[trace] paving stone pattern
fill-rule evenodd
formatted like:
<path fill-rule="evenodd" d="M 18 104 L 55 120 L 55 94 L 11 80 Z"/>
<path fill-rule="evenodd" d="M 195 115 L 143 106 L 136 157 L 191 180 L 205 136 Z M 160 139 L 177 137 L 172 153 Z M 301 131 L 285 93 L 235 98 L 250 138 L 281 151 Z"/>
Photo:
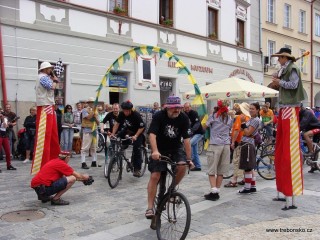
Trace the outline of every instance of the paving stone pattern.
<path fill-rule="evenodd" d="M 0 161 L 2 172 L 0 176 L 0 216 L 11 211 L 36 209 L 42 211 L 46 214 L 44 218 L 35 221 L 11 223 L 0 220 L 0 239 L 69 239 L 101 239 L 142 240 L 157 239 L 156 232 L 149 228 L 150 221 L 143 218 L 146 208 L 148 172 L 141 178 L 134 178 L 131 173 L 124 172 L 123 177 L 117 188 L 111 190 L 103 173 L 103 168 L 91 168 L 87 170 L 80 169 L 81 163 L 79 155 L 74 155 L 69 164 L 77 171 L 92 175 L 95 181 L 91 186 L 84 186 L 81 182 L 77 182 L 62 198 L 71 202 L 69 206 L 52 206 L 48 203 L 42 203 L 37 200 L 35 192 L 30 187 L 30 170 L 31 164 L 24 164 L 20 161 L 13 161 L 13 165 L 19 169 L 15 171 L 6 171 L 5 166 L 5 161 Z M 221 188 L 220 200 L 214 202 L 204 200 L 203 195 L 209 191 L 208 177 L 205 172 L 206 167 L 206 158 L 203 154 L 201 158 L 203 171 L 199 172 L 191 172 L 184 179 L 179 189 L 189 200 L 192 212 L 191 228 L 187 238 L 200 240 L 215 239 L 309 239 L 319 239 L 320 197 L 319 172 L 312 174 L 307 173 L 309 167 L 305 166 L 305 191 L 303 196 L 296 198 L 298 210 L 282 211 L 283 202 L 274 202 L 270 200 L 276 195 L 275 186 L 275 181 L 268 181 L 257 177 L 257 184 L 258 192 L 247 196 L 243 196 L 236 193 L 239 188 Z M 290 231 L 301 229 L 308 232 L 278 232 L 286 228 Z M 104 156 L 99 154 L 99 159 L 103 162 Z M 87 158 L 87 165 L 91 164 L 91 158 Z"/>

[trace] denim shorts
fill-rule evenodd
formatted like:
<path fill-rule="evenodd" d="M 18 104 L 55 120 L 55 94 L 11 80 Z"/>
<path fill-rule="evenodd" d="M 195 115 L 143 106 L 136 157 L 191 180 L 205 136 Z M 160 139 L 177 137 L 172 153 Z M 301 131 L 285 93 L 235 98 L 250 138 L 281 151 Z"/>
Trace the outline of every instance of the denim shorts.
<path fill-rule="evenodd" d="M 59 192 L 65 189 L 67 185 L 68 182 L 67 181 L 66 177 L 63 177 L 59 179 L 54 182 L 49 186 L 46 186 L 45 189 L 45 195 L 50 196 Z"/>
<path fill-rule="evenodd" d="M 171 158 L 174 162 L 186 162 L 186 156 L 185 151 L 181 148 L 180 148 L 173 151 L 164 152 L 160 152 L 161 155 L 167 156 Z M 148 170 L 152 173 L 155 172 L 159 172 L 166 171 L 167 167 L 167 163 L 162 161 L 154 160 L 150 157 L 148 166 Z"/>

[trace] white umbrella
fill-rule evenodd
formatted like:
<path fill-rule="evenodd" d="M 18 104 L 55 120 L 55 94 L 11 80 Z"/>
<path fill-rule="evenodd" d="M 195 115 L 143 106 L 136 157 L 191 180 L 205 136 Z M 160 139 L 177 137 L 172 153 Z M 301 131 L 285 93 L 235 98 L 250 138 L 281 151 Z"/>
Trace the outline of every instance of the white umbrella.
<path fill-rule="evenodd" d="M 279 92 L 275 90 L 259 84 L 233 77 L 231 78 L 227 78 L 205 86 L 199 87 L 204 100 L 221 99 L 249 99 L 266 98 L 279 97 Z M 187 100 L 193 100 L 196 96 L 194 88 L 193 90 L 184 93 L 183 98 Z"/>

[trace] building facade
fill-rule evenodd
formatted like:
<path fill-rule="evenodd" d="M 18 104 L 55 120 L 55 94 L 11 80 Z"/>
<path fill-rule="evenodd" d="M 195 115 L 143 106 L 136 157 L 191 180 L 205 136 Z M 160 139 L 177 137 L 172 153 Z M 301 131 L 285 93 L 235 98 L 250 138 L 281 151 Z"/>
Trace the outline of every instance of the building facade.
<path fill-rule="evenodd" d="M 320 103 L 320 94 L 318 94 L 320 90 L 319 67 L 319 46 L 320 29 L 319 1 L 291 0 L 263 0 L 261 13 L 262 27 L 262 49 L 264 57 L 264 85 L 268 86 L 272 80 L 272 74 L 278 71 L 280 67 L 276 58 L 269 57 L 283 47 L 289 47 L 292 51 L 292 55 L 299 58 L 305 51 L 311 51 L 310 57 L 302 58 L 295 63 L 300 67 L 304 91 L 305 99 L 303 102 L 304 106 L 314 106 Z"/>
<path fill-rule="evenodd" d="M 24 115 L 35 101 L 35 81 L 37 77 L 39 64 L 43 61 L 48 61 L 54 64 L 61 58 L 65 68 L 61 79 L 60 90 L 56 92 L 56 99 L 61 104 L 74 104 L 91 96 L 95 96 L 98 86 L 109 66 L 121 55 L 134 47 L 142 45 L 158 46 L 174 53 L 186 64 L 200 86 L 232 76 L 262 84 L 263 80 L 263 69 L 261 48 L 260 9 L 259 1 L 231 0 L 92 0 L 70 0 L 62 1 L 43 0 L 39 1 L 27 0 L 0 0 L 1 31 L 5 79 L 7 100 L 15 105 L 17 111 Z M 156 101 L 164 104 L 166 97 L 173 94 L 180 96 L 186 91 L 193 89 L 192 85 L 183 74 L 177 74 L 174 61 L 157 55 L 141 55 L 128 61 L 117 71 L 113 71 L 114 79 L 108 82 L 108 87 L 101 91 L 100 100 L 107 103 L 121 102 L 129 99 L 136 105 L 150 105 Z M 121 87 L 117 86 L 121 81 Z"/>

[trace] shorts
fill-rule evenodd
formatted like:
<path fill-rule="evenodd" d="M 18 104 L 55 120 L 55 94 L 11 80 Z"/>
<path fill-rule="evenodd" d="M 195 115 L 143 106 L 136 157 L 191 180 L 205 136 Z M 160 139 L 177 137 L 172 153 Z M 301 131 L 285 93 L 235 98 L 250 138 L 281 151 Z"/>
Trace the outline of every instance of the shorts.
<path fill-rule="evenodd" d="M 182 148 L 178 148 L 180 149 L 165 152 L 165 151 L 160 152 L 162 155 L 170 157 L 175 163 L 182 162 L 186 162 L 186 155 L 183 149 Z M 167 170 L 167 163 L 162 161 L 156 160 L 154 160 L 150 157 L 148 165 L 148 169 L 151 173 L 156 172 L 162 172 Z"/>
<path fill-rule="evenodd" d="M 240 159 L 239 169 L 246 170 L 244 171 L 249 171 L 255 168 L 256 166 L 256 155 L 255 146 L 249 143 L 244 143 L 243 141 L 240 145 L 241 148 Z"/>
<path fill-rule="evenodd" d="M 50 196 L 59 192 L 65 189 L 68 183 L 66 177 L 63 177 L 59 179 L 54 182 L 49 186 L 47 186 L 45 187 L 45 191 L 44 195 L 49 196 Z"/>
<path fill-rule="evenodd" d="M 222 175 L 226 174 L 229 170 L 230 160 L 230 145 L 212 145 L 210 144 L 206 152 L 208 165 L 208 175 Z"/>

